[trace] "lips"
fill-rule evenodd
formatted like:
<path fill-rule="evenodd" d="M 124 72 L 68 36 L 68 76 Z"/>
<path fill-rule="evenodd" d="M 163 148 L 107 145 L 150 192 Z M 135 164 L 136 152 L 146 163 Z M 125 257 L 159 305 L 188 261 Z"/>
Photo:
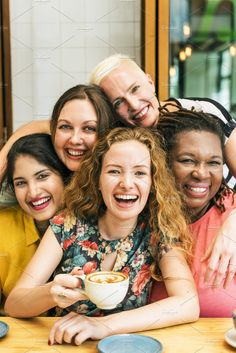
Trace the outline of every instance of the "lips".
<path fill-rule="evenodd" d="M 209 185 L 191 185 L 187 184 L 183 186 L 185 187 L 184 188 L 185 194 L 187 194 L 193 197 L 202 198 L 200 197 L 205 197 L 209 190 Z"/>
<path fill-rule="evenodd" d="M 139 122 L 145 119 L 149 109 L 149 106 L 147 106 L 142 109 L 136 114 L 132 116 L 132 120 L 135 121 Z"/>
<path fill-rule="evenodd" d="M 139 198 L 137 195 L 125 194 L 115 194 L 114 197 L 116 201 L 116 202 L 120 207 L 125 208 L 133 206 L 135 203 Z"/>
<path fill-rule="evenodd" d="M 35 199 L 30 201 L 31 202 L 28 202 L 31 207 L 32 208 L 37 211 L 44 209 L 49 205 L 51 198 L 49 195 L 48 197 L 44 197 Z"/>
<path fill-rule="evenodd" d="M 68 156 L 73 159 L 78 159 L 84 156 L 85 152 L 87 152 L 87 150 L 83 150 L 79 149 L 81 150 L 76 149 L 68 148 L 66 149 L 65 149 Z"/>

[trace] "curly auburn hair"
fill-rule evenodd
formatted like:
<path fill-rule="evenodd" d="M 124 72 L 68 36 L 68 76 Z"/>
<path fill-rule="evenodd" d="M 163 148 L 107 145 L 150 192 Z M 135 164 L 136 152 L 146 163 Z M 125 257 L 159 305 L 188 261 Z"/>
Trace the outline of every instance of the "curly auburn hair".
<path fill-rule="evenodd" d="M 209 113 L 199 112 L 193 110 L 189 110 L 178 106 L 177 110 L 172 112 L 168 111 L 168 106 L 173 105 L 170 103 L 166 103 L 165 105 L 159 108 L 160 112 L 160 117 L 156 129 L 158 133 L 162 136 L 162 143 L 165 150 L 167 154 L 167 161 L 171 170 L 171 163 L 169 159 L 171 151 L 175 148 L 177 139 L 179 134 L 188 132 L 193 131 L 205 131 L 211 133 L 215 135 L 219 138 L 222 150 L 223 157 L 224 159 L 224 152 L 225 136 L 222 128 L 221 121 L 218 117 L 214 115 Z M 220 187 L 218 191 L 212 200 L 213 204 L 222 212 L 226 210 L 223 202 L 223 198 L 234 191 L 227 185 L 222 175 L 222 182 Z"/>
<path fill-rule="evenodd" d="M 188 232 L 186 221 L 183 213 L 180 193 L 176 189 L 174 180 L 167 166 L 165 153 L 160 144 L 159 138 L 149 130 L 144 128 L 123 128 L 119 127 L 112 130 L 98 141 L 91 152 L 89 157 L 81 163 L 80 169 L 75 173 L 70 184 L 66 189 L 65 196 L 65 203 L 69 214 L 80 218 L 99 217 L 104 213 L 106 208 L 99 188 L 99 182 L 104 156 L 113 144 L 132 140 L 137 141 L 145 145 L 150 152 L 152 187 L 147 204 L 142 214 L 145 214 L 151 228 L 154 232 L 154 237 L 152 240 L 157 244 L 160 232 L 166 237 L 166 242 L 171 244 L 173 239 L 177 237 L 181 240 L 181 248 L 190 254 L 191 244 L 191 238 Z"/>

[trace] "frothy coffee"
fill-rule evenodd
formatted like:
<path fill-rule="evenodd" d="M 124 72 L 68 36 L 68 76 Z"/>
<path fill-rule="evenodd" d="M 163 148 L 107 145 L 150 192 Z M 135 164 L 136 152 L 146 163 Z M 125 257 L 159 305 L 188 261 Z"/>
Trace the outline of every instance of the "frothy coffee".
<path fill-rule="evenodd" d="M 89 275 L 88 280 L 95 283 L 105 284 L 110 283 L 115 283 L 123 281 L 127 278 L 126 276 L 120 273 L 116 273 L 110 272 L 111 273 L 106 273 L 102 272 L 104 273 L 96 273 Z"/>

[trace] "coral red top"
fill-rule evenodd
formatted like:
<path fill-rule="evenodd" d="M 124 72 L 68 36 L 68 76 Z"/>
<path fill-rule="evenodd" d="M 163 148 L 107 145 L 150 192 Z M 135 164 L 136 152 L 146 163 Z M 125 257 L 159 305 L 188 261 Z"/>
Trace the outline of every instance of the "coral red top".
<path fill-rule="evenodd" d="M 207 263 L 202 263 L 200 260 L 211 242 L 232 210 L 236 208 L 236 195 L 228 195 L 224 200 L 226 211 L 222 213 L 214 206 L 210 208 L 206 214 L 201 219 L 190 225 L 191 230 L 193 234 L 194 244 L 194 255 L 191 268 L 194 277 L 198 292 L 200 304 L 200 317 L 231 317 L 233 309 L 236 309 L 236 283 L 234 280 L 225 290 L 222 285 L 218 288 L 213 288 L 208 284 L 204 283 L 204 277 Z M 163 282 L 156 282 L 153 287 L 150 299 L 151 302 L 165 298 L 167 295 L 164 284 Z M 236 240 L 236 225 L 233 233 L 228 235 Z"/>

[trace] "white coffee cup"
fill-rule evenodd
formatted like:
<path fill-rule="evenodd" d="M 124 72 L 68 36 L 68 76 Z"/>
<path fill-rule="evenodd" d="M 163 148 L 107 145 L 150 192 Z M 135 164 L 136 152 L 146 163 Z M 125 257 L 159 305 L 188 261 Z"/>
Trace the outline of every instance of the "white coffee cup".
<path fill-rule="evenodd" d="M 98 272 L 91 273 L 86 276 L 84 275 L 77 275 L 75 276 L 83 280 L 85 286 L 85 290 L 77 289 L 77 290 L 86 295 L 97 307 L 102 309 L 109 310 L 115 308 L 124 298 L 128 290 L 129 284 L 129 280 L 128 276 L 120 272 L 108 271 L 100 271 Z"/>

